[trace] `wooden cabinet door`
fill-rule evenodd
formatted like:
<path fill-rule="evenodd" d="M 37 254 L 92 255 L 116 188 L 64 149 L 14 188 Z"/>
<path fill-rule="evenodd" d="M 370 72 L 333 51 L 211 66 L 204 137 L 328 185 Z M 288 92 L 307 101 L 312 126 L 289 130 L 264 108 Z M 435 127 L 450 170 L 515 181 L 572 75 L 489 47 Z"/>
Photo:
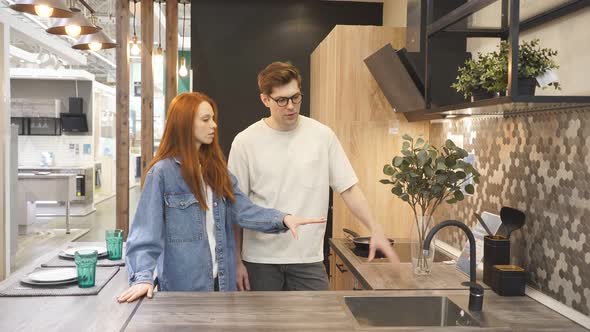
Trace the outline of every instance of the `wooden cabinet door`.
<path fill-rule="evenodd" d="M 335 254 L 331 248 L 330 257 L 330 290 L 351 290 L 355 289 L 355 279 L 352 273 L 349 269 L 340 258 L 339 256 Z"/>

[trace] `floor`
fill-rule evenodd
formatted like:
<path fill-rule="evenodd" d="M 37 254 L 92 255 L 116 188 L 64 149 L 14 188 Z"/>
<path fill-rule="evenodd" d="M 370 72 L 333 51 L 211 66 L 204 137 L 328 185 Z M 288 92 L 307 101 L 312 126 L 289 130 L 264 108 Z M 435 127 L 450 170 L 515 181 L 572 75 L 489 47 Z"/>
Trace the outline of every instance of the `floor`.
<path fill-rule="evenodd" d="M 24 235 L 19 235 L 17 243 L 17 253 L 11 265 L 11 270 L 14 271 L 48 251 L 56 248 L 70 241 L 97 242 L 104 241 L 104 231 L 110 229 L 115 229 L 116 196 L 95 205 L 96 211 L 84 217 L 70 217 L 71 234 L 65 234 L 65 217 L 39 217 L 36 222 L 25 229 L 19 229 L 27 233 Z M 130 224 L 133 219 L 139 197 L 139 187 L 130 188 L 129 200 Z"/>

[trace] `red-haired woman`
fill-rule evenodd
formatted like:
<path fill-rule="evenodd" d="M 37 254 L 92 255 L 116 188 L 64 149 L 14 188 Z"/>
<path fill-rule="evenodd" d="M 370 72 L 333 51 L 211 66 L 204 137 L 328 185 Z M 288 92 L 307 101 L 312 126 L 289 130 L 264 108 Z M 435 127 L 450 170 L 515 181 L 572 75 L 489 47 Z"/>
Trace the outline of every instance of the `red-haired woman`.
<path fill-rule="evenodd" d="M 130 288 L 119 296 L 118 302 L 131 302 L 145 295 L 152 297 L 154 285 L 154 271 L 156 271 L 159 289 L 163 291 L 236 291 L 234 223 L 260 232 L 275 233 L 290 230 L 296 238 L 296 229 L 299 225 L 325 222 L 325 218 L 305 219 L 255 205 L 238 189 L 235 177 L 228 172 L 225 158 L 219 146 L 216 121 L 218 117 L 217 108 L 213 100 L 202 93 L 184 93 L 173 99 L 169 108 L 166 125 L 159 148 L 142 181 L 142 192 L 127 242 L 126 261 L 129 276 Z"/>

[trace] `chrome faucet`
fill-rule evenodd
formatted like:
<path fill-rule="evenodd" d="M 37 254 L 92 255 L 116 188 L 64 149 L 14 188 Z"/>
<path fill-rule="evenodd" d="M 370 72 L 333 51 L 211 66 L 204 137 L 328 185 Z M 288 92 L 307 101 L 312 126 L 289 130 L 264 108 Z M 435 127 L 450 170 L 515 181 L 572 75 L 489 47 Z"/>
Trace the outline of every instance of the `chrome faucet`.
<path fill-rule="evenodd" d="M 476 282 L 476 245 L 474 236 L 468 226 L 461 222 L 456 220 L 446 220 L 433 227 L 426 237 L 423 244 L 423 252 L 425 256 L 428 256 L 431 241 L 436 233 L 441 229 L 448 226 L 457 226 L 465 232 L 468 238 L 470 247 L 470 282 L 461 283 L 465 286 L 468 286 L 470 290 L 469 301 L 469 311 L 482 311 L 484 291 L 483 287 Z"/>

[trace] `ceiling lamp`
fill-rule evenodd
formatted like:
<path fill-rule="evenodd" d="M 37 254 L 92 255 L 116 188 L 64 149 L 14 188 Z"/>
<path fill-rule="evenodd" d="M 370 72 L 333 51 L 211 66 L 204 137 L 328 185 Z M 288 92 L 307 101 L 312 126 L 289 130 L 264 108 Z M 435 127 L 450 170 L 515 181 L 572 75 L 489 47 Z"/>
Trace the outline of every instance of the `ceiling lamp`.
<path fill-rule="evenodd" d="M 44 17 L 52 17 L 61 18 L 72 17 L 74 14 L 69 8 L 63 0 L 18 0 L 13 4 L 9 7 L 17 11 L 39 16 Z"/>
<path fill-rule="evenodd" d="M 178 72 L 181 77 L 186 77 L 188 74 L 188 70 L 186 64 L 186 59 L 184 53 L 184 42 L 185 30 L 186 10 L 186 2 L 184 2 L 183 5 L 183 17 L 182 38 L 182 44 L 181 49 L 183 53 L 183 55 L 181 59 L 179 71 Z"/>
<path fill-rule="evenodd" d="M 107 49 L 116 47 L 116 44 L 105 32 L 101 30 L 96 33 L 84 35 L 71 47 L 79 50 L 86 50 L 97 51 L 101 49 Z"/>
<path fill-rule="evenodd" d="M 79 11 L 76 11 L 73 16 L 69 18 L 65 18 L 57 19 L 53 25 L 46 30 L 47 33 L 58 35 L 68 35 L 72 37 L 78 37 L 81 35 L 93 34 L 101 30 L 101 29 L 92 23 Z"/>

